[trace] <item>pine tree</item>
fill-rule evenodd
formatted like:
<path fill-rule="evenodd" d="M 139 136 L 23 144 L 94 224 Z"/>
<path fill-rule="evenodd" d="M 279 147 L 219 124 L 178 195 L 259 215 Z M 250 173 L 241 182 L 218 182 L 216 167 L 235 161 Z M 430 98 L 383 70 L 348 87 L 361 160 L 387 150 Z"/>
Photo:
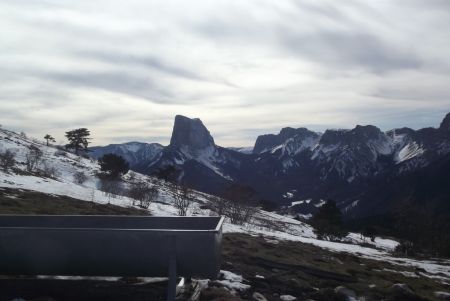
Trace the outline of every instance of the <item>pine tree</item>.
<path fill-rule="evenodd" d="M 46 141 L 47 146 L 49 146 L 49 142 L 56 142 L 55 137 L 54 139 L 51 135 L 47 134 L 44 136 L 44 138 Z"/>
<path fill-rule="evenodd" d="M 76 154 L 78 154 L 80 150 L 85 150 L 86 152 L 89 143 L 90 137 L 89 139 L 90 133 L 90 131 L 86 128 L 81 128 L 77 129 L 66 132 L 65 137 L 68 139 L 69 143 L 65 146 L 70 149 L 74 149 Z"/>
<path fill-rule="evenodd" d="M 319 208 L 318 212 L 315 213 L 311 219 L 311 224 L 314 228 L 315 232 L 319 239 L 326 238 L 332 240 L 341 238 L 347 235 L 348 232 L 344 229 L 342 218 L 342 214 L 334 201 L 330 200 L 323 205 Z"/>
<path fill-rule="evenodd" d="M 100 168 L 101 166 L 101 171 L 106 172 L 107 175 L 112 178 L 116 178 L 123 174 L 127 173 L 129 170 L 129 164 L 123 157 L 110 153 L 102 156 L 99 160 Z"/>

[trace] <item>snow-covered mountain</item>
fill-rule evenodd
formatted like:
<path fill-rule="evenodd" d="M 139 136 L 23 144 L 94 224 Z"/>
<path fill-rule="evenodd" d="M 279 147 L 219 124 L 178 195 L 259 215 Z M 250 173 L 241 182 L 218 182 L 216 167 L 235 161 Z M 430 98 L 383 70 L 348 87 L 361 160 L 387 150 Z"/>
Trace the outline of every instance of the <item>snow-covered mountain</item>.
<path fill-rule="evenodd" d="M 104 155 L 109 153 L 113 153 L 122 156 L 130 165 L 133 170 L 138 170 L 147 168 L 155 161 L 159 158 L 164 147 L 160 144 L 156 143 L 128 142 L 129 143 L 117 144 L 112 144 L 105 146 L 90 147 L 89 151 L 90 156 L 96 159 L 98 159 Z"/>
<path fill-rule="evenodd" d="M 212 136 L 200 119 L 192 119 L 176 115 L 170 145 L 164 147 L 157 145 L 149 156 L 136 157 L 131 144 L 116 145 L 105 149 L 97 148 L 96 153 L 114 152 L 132 161 L 135 170 L 148 174 L 153 174 L 170 166 L 176 168 L 178 181 L 204 192 L 221 195 L 231 185 L 249 186 L 262 198 L 286 203 L 294 200 L 334 198 L 343 208 L 356 203 L 353 207 L 365 206 L 364 199 L 355 203 L 355 199 L 369 188 L 377 177 L 396 176 L 410 173 L 425 167 L 442 157 L 450 153 L 450 114 L 448 114 L 438 128 L 428 128 L 417 130 L 402 128 L 384 132 L 372 125 L 357 126 L 353 129 L 327 130 L 323 133 L 314 132 L 304 128 L 283 128 L 279 134 L 271 134 L 259 136 L 251 153 L 234 148 L 224 148 L 216 145 Z"/>

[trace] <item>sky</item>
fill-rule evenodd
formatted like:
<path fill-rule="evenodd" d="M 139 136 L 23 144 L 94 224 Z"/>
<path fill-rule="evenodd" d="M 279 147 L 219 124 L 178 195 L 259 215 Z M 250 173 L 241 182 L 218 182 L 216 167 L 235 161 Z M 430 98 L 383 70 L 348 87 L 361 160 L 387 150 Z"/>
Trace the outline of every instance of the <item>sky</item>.
<path fill-rule="evenodd" d="M 0 124 L 5 128 L 24 132 L 39 139 L 48 133 L 64 144 L 64 131 L 86 126 L 92 133 L 92 145 L 138 141 L 168 144 L 175 114 L 200 118 L 210 131 L 219 146 L 252 146 L 259 134 L 276 133 L 283 127 L 307 127 L 318 132 L 330 128 L 352 128 L 358 124 L 373 124 L 384 130 L 406 126 L 414 128 L 437 127 L 450 108 L 450 0 L 353 1 L 281 0 L 213 0 L 160 0 L 98 0 L 94 1 L 68 0 L 1 0 L 0 8 Z"/>

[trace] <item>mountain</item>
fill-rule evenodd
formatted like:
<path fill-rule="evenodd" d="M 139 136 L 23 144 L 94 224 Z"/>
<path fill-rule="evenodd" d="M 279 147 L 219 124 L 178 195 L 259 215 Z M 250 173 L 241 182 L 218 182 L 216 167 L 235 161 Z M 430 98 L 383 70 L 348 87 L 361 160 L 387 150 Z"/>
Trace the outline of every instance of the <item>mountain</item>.
<path fill-rule="evenodd" d="M 89 151 L 90 156 L 98 160 L 101 157 L 106 154 L 111 153 L 122 156 L 130 165 L 130 168 L 137 171 L 148 168 L 151 164 L 159 158 L 161 154 L 164 147 L 157 143 L 128 142 L 123 144 L 112 144 L 105 146 L 90 147 Z"/>
<path fill-rule="evenodd" d="M 248 186 L 253 189 L 258 198 L 275 201 L 282 205 L 288 205 L 292 202 L 310 199 L 316 200 L 310 204 L 320 204 L 323 199 L 334 199 L 346 213 L 365 214 L 369 212 L 364 208 L 370 208 L 375 203 L 365 192 L 380 189 L 380 179 L 388 178 L 393 180 L 425 168 L 450 153 L 450 114 L 448 114 L 438 128 L 427 128 L 416 130 L 405 127 L 384 132 L 372 125 L 358 125 L 352 129 L 327 130 L 322 134 L 303 128 L 284 128 L 277 134 L 270 134 L 257 137 L 252 153 L 236 148 L 226 148 L 216 145 L 211 134 L 200 119 L 176 115 L 170 144 L 166 147 L 159 146 L 148 156 L 142 156 L 140 160 L 127 144 L 111 147 L 106 151 L 116 153 L 135 160 L 135 169 L 146 174 L 154 174 L 172 166 L 176 171 L 176 180 L 200 191 L 221 195 L 232 185 Z"/>
<path fill-rule="evenodd" d="M 296 129 L 288 127 L 281 129 L 280 133 L 276 135 L 272 134 L 262 135 L 257 138 L 253 151 L 254 154 L 259 154 L 268 151 L 273 151 L 273 149 L 280 147 L 285 147 L 287 151 L 291 154 L 300 152 L 305 149 L 309 148 L 311 149 L 317 142 L 320 137 L 320 133 L 316 133 L 309 130 L 305 128 L 300 128 Z"/>

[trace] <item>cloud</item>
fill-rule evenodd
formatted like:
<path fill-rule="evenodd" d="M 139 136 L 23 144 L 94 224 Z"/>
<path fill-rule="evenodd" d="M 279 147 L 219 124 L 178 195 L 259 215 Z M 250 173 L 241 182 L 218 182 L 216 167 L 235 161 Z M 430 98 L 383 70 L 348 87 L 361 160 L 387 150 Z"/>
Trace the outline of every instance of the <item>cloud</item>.
<path fill-rule="evenodd" d="M 417 128 L 426 125 L 437 125 L 450 107 L 450 64 L 447 59 L 450 48 L 450 13 L 448 1 L 442 0 L 420 1 L 416 0 L 368 2 L 349 0 L 344 1 L 284 0 L 155 1 L 131 0 L 126 3 L 117 0 L 79 1 L 6 1 L 0 3 L 0 108 L 0 116 L 3 126 L 26 131 L 39 137 L 49 132 L 62 141 L 64 131 L 79 126 L 89 127 L 94 135 L 94 144 L 131 140 L 168 143 L 174 115 L 179 114 L 201 118 L 211 131 L 220 145 L 252 145 L 258 134 L 279 132 L 279 128 L 307 126 L 319 131 L 329 127 L 352 127 L 356 124 L 372 123 L 384 129 L 406 125 Z"/>
<path fill-rule="evenodd" d="M 353 68 L 364 69 L 370 72 L 377 73 L 383 73 L 395 70 L 410 69 L 417 69 L 421 67 L 422 63 L 420 59 L 411 53 L 398 49 L 389 45 L 370 33 L 352 32 L 343 32 L 323 31 L 305 35 L 303 34 L 280 34 L 283 45 L 291 52 L 324 65 L 332 66 L 336 68 L 345 69 Z"/>

